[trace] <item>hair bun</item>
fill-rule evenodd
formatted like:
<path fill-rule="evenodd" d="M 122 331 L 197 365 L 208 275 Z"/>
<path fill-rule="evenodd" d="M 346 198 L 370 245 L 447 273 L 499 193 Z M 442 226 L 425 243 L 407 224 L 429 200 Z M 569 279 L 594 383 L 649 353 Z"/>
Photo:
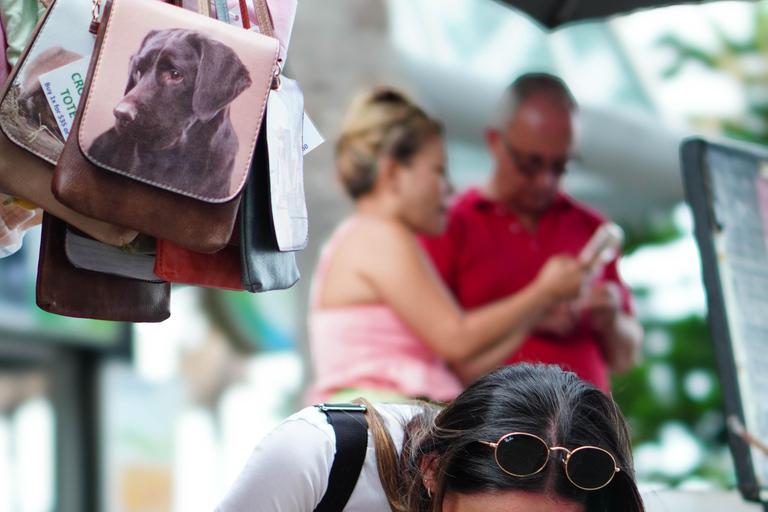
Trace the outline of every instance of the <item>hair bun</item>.
<path fill-rule="evenodd" d="M 430 117 L 402 91 L 392 87 L 380 86 L 356 98 L 351 105 L 342 123 L 341 132 L 336 148 L 336 165 L 338 174 L 349 195 L 355 199 L 369 192 L 375 184 L 377 160 L 383 156 L 390 156 L 405 164 L 431 136 L 442 134 L 441 124 Z"/>
<path fill-rule="evenodd" d="M 393 103 L 398 103 L 416 106 L 403 92 L 391 87 L 385 86 L 378 86 L 370 94 L 370 102 Z"/>

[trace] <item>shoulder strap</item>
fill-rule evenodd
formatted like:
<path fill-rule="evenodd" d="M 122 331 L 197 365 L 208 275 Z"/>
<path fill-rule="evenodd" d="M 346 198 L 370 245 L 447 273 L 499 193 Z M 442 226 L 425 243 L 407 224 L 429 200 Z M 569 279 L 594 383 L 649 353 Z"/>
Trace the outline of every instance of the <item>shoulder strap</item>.
<path fill-rule="evenodd" d="M 357 483 L 365 458 L 368 442 L 368 425 L 364 414 L 366 410 L 365 406 L 352 404 L 321 404 L 316 406 L 327 415 L 328 419 L 334 430 L 336 439 L 336 452 L 329 477 L 328 487 L 325 494 L 314 512 L 342 512 L 348 501 Z"/>

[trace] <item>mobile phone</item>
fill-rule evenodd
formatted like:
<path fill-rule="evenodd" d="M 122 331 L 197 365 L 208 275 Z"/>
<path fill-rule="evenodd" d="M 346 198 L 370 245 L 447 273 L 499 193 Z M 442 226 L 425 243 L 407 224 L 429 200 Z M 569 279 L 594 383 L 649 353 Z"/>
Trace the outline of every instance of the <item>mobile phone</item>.
<path fill-rule="evenodd" d="M 612 222 L 606 222 L 597 228 L 597 229 L 581 251 L 578 257 L 579 261 L 594 269 L 607 264 L 618 256 L 624 242 L 624 235 L 623 231 L 619 226 Z"/>

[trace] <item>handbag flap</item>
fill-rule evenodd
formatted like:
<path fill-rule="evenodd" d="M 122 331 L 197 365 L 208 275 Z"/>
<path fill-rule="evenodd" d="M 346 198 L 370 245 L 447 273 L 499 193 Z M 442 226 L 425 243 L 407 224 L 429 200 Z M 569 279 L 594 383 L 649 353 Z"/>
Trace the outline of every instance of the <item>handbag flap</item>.
<path fill-rule="evenodd" d="M 80 149 L 91 162 L 101 168 L 174 192 L 211 203 L 225 203 L 236 197 L 244 187 L 276 65 L 279 46 L 277 40 L 232 26 L 156 0 L 113 0 L 102 46 L 99 51 L 78 134 Z"/>
<path fill-rule="evenodd" d="M 126 278 L 155 283 L 161 283 L 165 281 L 154 274 L 155 255 L 129 253 L 120 248 L 105 244 L 77 233 L 68 226 L 65 241 L 65 250 L 67 258 L 73 266 L 77 268 Z"/>
<path fill-rule="evenodd" d="M 308 218 L 304 191 L 303 168 L 303 144 L 302 137 L 304 113 L 303 94 L 296 81 L 281 77 L 282 85 L 280 89 L 271 92 L 268 101 L 266 115 L 267 119 L 266 130 L 269 159 L 269 170 L 272 214 L 277 242 L 280 251 L 296 251 L 306 247 L 308 240 Z"/>
<path fill-rule="evenodd" d="M 95 36 L 88 31 L 92 15 L 92 0 L 55 0 L 49 8 L 8 81 L 0 103 L 0 128 L 7 137 L 17 145 L 53 164 L 57 162 L 63 148 L 65 139 L 55 118 L 62 115 L 65 124 L 73 119 L 76 105 L 74 98 L 79 97 L 69 88 L 49 83 L 48 95 L 39 79 L 42 75 L 90 56 L 93 51 Z M 71 82 L 82 88 L 82 79 L 69 77 Z M 58 109 L 55 114 L 47 97 Z"/>

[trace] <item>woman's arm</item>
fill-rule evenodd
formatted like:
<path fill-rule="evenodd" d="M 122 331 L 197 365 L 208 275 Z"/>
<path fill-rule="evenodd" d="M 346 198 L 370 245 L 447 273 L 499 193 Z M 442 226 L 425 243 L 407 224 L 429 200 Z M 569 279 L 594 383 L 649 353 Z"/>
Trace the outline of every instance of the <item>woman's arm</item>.
<path fill-rule="evenodd" d="M 514 352 L 519 348 L 528 336 L 528 331 L 522 325 L 521 327 L 495 345 L 483 352 L 461 363 L 451 365 L 452 372 L 458 377 L 462 384 L 466 387 L 482 376 L 497 368 Z"/>
<path fill-rule="evenodd" d="M 532 283 L 514 295 L 468 312 L 462 310 L 439 279 L 410 231 L 394 222 L 376 222 L 369 225 L 359 240 L 361 269 L 362 276 L 389 306 L 435 351 L 457 368 L 496 346 L 495 355 L 476 360 L 471 374 L 484 373 L 499 364 L 507 354 L 517 346 L 508 337 L 515 332 L 527 332 L 546 310 L 558 301 L 577 296 L 585 271 L 573 257 L 559 256 L 551 258 Z M 483 372 L 478 366 L 488 367 Z"/>

